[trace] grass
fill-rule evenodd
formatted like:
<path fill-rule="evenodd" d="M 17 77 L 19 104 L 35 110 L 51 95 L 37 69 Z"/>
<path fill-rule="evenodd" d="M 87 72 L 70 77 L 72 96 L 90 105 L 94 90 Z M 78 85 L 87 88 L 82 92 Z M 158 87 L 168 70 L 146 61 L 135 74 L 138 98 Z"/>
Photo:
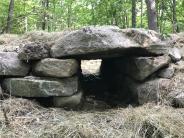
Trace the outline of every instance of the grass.
<path fill-rule="evenodd" d="M 94 110 L 71 111 L 67 111 L 62 109 L 56 108 L 46 108 L 42 107 L 34 101 L 30 101 L 25 99 L 17 98 L 11 98 L 1 101 L 1 106 L 4 111 L 0 110 L 0 138 L 13 138 L 11 137 L 19 138 L 38 138 L 36 137 L 45 138 L 110 138 L 138 138 L 143 137 L 147 138 L 154 137 L 164 137 L 172 138 L 170 137 L 183 138 L 184 136 L 184 109 L 175 109 L 171 107 L 158 105 L 149 104 L 138 107 L 131 107 L 123 108 L 109 109 L 102 111 L 97 110 L 93 109 Z"/>

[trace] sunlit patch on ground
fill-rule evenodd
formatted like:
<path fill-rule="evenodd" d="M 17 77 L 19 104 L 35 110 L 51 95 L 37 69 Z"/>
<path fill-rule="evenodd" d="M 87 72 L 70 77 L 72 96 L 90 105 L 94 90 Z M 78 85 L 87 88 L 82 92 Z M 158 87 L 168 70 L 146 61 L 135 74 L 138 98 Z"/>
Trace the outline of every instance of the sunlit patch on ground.
<path fill-rule="evenodd" d="M 81 66 L 82 72 L 84 75 L 87 74 L 99 75 L 99 74 L 101 63 L 102 60 L 100 59 L 96 59 L 98 60 L 82 60 L 81 62 Z"/>

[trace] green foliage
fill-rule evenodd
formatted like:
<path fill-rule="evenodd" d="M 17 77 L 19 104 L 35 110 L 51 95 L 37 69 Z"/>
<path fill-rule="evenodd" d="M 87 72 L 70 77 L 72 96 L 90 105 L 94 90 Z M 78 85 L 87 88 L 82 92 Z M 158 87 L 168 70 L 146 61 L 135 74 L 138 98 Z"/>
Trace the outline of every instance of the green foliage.
<path fill-rule="evenodd" d="M 60 31 L 66 29 L 74 29 L 89 25 L 116 25 L 122 28 L 127 28 L 131 27 L 132 5 L 132 0 L 49 0 L 48 8 L 42 4 L 48 0 L 15 0 L 14 12 L 12 33 L 23 33 L 28 31 L 37 30 L 41 30 L 44 22 L 45 22 L 47 31 Z M 173 21 L 172 17 L 173 13 L 172 7 L 173 5 L 172 0 L 162 1 L 164 0 L 157 0 L 158 25 L 160 32 L 165 34 L 173 32 Z M 147 28 L 147 12 L 146 7 L 145 0 L 143 0 L 142 15 L 141 12 L 141 0 L 137 0 L 136 5 L 137 27 Z M 9 4 L 10 0 L 0 0 L 0 33 L 6 26 Z M 176 8 L 177 24 L 180 31 L 184 31 L 184 13 L 183 15 L 184 7 L 184 0 L 176 0 Z"/>

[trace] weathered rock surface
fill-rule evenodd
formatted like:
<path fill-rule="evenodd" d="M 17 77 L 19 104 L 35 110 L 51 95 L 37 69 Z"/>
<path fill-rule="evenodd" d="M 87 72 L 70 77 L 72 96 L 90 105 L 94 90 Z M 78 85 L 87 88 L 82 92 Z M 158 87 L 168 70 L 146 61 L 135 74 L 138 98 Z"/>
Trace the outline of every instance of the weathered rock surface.
<path fill-rule="evenodd" d="M 139 104 L 144 104 L 150 102 L 167 104 L 173 105 L 176 107 L 181 107 L 184 105 L 183 102 L 184 95 L 183 94 L 184 84 L 183 86 L 184 81 L 184 77 L 183 73 L 178 73 L 171 79 L 156 78 L 142 83 L 138 83 L 130 79 L 127 79 L 128 85 L 127 85 L 131 91 L 131 92 L 135 93 L 133 94 L 138 96 L 137 97 Z"/>
<path fill-rule="evenodd" d="M 128 75 L 135 79 L 136 80 L 144 81 L 142 80 L 144 80 L 158 70 L 168 65 L 170 61 L 170 58 L 167 56 L 161 56 L 159 57 L 149 57 L 151 58 L 146 57 L 142 57 L 133 59 L 133 60 L 132 64 L 129 64 L 127 71 Z M 129 63 L 131 63 L 130 61 Z"/>
<path fill-rule="evenodd" d="M 24 63 L 18 59 L 18 54 L 14 52 L 0 52 L 0 76 L 26 76 L 28 74 L 29 70 L 30 69 L 28 64 Z"/>
<path fill-rule="evenodd" d="M 76 77 L 61 79 L 57 79 L 33 77 L 27 77 L 23 78 L 12 78 L 6 79 L 4 80 L 2 85 L 4 89 L 14 96 L 29 97 L 42 97 L 59 96 L 70 96 L 74 94 L 78 91 L 78 78 Z"/>
<path fill-rule="evenodd" d="M 77 93 L 74 95 L 67 97 L 53 97 L 53 105 L 56 107 L 61 107 L 74 108 L 76 107 L 81 103 L 82 99 L 82 94 L 83 96 L 82 92 L 78 92 L 80 93 Z"/>
<path fill-rule="evenodd" d="M 183 109 L 184 105 L 184 92 L 182 92 L 180 93 L 174 97 L 173 102 L 174 106 L 178 107 L 182 107 Z"/>
<path fill-rule="evenodd" d="M 34 74 L 38 76 L 59 77 L 59 78 L 66 77 L 70 77 L 77 73 L 78 69 L 79 69 L 79 65 L 77 61 L 73 59 L 65 59 L 67 60 L 57 59 L 48 58 L 44 59 L 36 63 L 33 69 L 34 70 Z"/>
<path fill-rule="evenodd" d="M 174 63 L 176 64 L 172 64 L 173 68 L 175 69 L 175 73 L 184 73 L 184 61 L 180 60 L 181 61 Z"/>
<path fill-rule="evenodd" d="M 87 27 L 70 33 L 59 40 L 55 43 L 55 44 L 51 49 L 51 56 L 54 57 L 78 57 L 86 59 L 89 58 L 94 58 L 113 57 L 125 55 L 131 55 L 131 54 L 135 56 L 138 55 L 144 56 L 145 55 L 150 55 L 150 51 L 155 48 L 153 47 L 149 47 L 149 44 L 156 43 L 158 39 L 159 40 L 160 40 L 157 36 L 155 32 L 151 31 L 141 30 L 140 32 L 139 29 L 136 33 L 142 37 L 140 37 L 141 41 L 137 36 L 134 40 L 134 33 L 133 36 L 132 36 L 130 31 L 126 33 L 126 30 L 122 30 L 117 27 L 103 26 L 101 27 Z M 153 55 L 158 54 L 157 51 L 154 53 L 151 54 Z M 160 55 L 160 50 L 159 53 Z"/>
<path fill-rule="evenodd" d="M 170 66 L 163 69 L 159 71 L 157 75 L 159 76 L 157 77 L 165 78 L 169 79 L 172 78 L 175 72 L 175 68 L 171 65 Z"/>
<path fill-rule="evenodd" d="M 132 90 L 135 95 L 137 95 L 139 104 L 143 104 L 145 103 L 152 102 L 156 103 L 161 102 L 166 99 L 168 94 L 170 93 L 170 92 L 169 88 L 170 90 L 171 81 L 169 79 L 165 79 L 159 78 L 161 79 L 156 79 L 145 82 L 140 84 L 136 83 L 131 83 L 131 86 L 129 86 L 131 90 Z"/>
<path fill-rule="evenodd" d="M 20 60 L 36 60 L 50 57 L 49 51 L 50 47 L 47 44 L 38 42 L 30 42 L 32 43 L 28 43 L 23 46 L 19 48 L 18 56 Z"/>
<path fill-rule="evenodd" d="M 170 59 L 168 56 L 161 56 L 157 57 L 142 57 L 134 58 L 130 57 L 126 58 L 108 59 L 102 61 L 101 72 L 103 75 L 105 71 L 109 73 L 106 76 L 111 73 L 112 74 L 120 74 L 117 76 L 127 75 L 136 80 L 141 81 L 145 80 L 147 78 L 155 72 L 164 67 L 168 66 Z M 111 71 L 107 71 L 110 70 L 111 68 Z"/>
<path fill-rule="evenodd" d="M 171 50 L 170 48 L 169 55 L 174 62 L 175 62 L 179 61 L 182 57 L 178 48 L 172 48 Z"/>
<path fill-rule="evenodd" d="M 134 28 L 130 28 L 128 29 L 123 29 L 123 31 L 126 35 L 134 40 L 141 45 L 145 47 L 146 46 L 150 46 L 148 45 L 156 43 L 161 42 L 161 38 L 162 39 L 160 34 L 152 30 L 140 29 Z"/>

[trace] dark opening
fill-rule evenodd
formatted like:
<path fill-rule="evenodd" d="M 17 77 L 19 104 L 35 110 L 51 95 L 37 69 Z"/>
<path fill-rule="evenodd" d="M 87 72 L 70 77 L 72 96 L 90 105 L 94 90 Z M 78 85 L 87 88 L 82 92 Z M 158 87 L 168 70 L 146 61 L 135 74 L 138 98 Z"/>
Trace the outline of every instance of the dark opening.
<path fill-rule="evenodd" d="M 121 60 L 121 61 L 124 59 L 110 58 L 112 59 L 92 60 L 87 60 L 81 61 L 81 65 L 82 75 L 81 80 L 82 88 L 84 92 L 85 99 L 93 101 L 102 102 L 110 107 L 113 107 L 126 106 L 130 104 L 133 105 L 138 104 L 134 95 L 129 89 L 126 76 L 123 72 L 124 67 L 120 67 L 118 62 L 116 61 Z M 127 64 L 123 65 L 126 66 L 126 65 Z"/>

